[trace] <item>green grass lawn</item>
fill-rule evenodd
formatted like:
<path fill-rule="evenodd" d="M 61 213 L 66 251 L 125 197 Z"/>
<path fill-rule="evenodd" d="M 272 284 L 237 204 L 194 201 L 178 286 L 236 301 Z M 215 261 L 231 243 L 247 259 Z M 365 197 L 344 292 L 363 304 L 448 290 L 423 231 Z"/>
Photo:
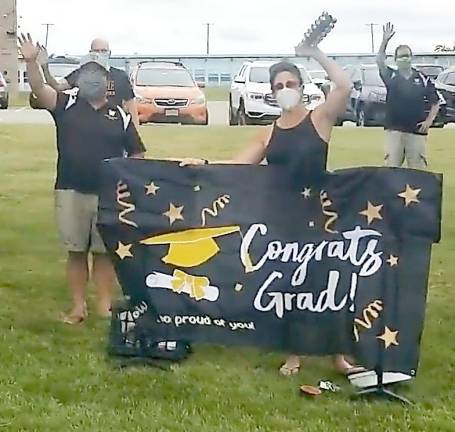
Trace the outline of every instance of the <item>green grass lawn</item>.
<path fill-rule="evenodd" d="M 434 247 L 425 330 L 423 338 L 420 371 L 414 383 L 400 388 L 401 393 L 414 400 L 416 405 L 408 408 L 385 402 L 350 401 L 348 383 L 332 372 L 329 361 L 312 358 L 304 359 L 301 373 L 291 378 L 280 377 L 277 371 L 284 355 L 253 350 L 195 346 L 195 353 L 171 373 L 147 368 L 114 369 L 105 354 L 108 322 L 92 318 L 80 327 L 68 327 L 55 321 L 58 313 L 69 306 L 64 274 L 65 256 L 59 245 L 53 220 L 53 186 L 55 155 L 54 128 L 46 126 L 0 126 L 0 312 L 1 367 L 0 372 L 0 431 L 84 431 L 93 432 L 122 431 L 178 431 L 219 432 L 276 431 L 455 431 L 455 304 L 454 300 L 455 260 L 455 130 L 433 130 L 428 147 L 432 170 L 445 173 L 444 200 L 443 241 Z M 203 156 L 207 158 L 228 158 L 255 134 L 255 128 L 226 128 L 160 127 L 146 126 L 140 130 L 147 145 L 149 157 Z M 382 130 L 375 129 L 338 128 L 334 134 L 330 154 L 330 168 L 382 164 Z M 343 386 L 344 392 L 309 400 L 298 395 L 298 384 L 317 384 L 319 379 L 331 379 Z M 91 290 L 88 307 L 94 304 Z"/>
<path fill-rule="evenodd" d="M 31 93 L 24 91 L 20 91 L 22 92 L 18 92 L 15 96 L 11 95 L 10 96 L 9 101 L 9 105 L 12 107 L 20 107 L 29 106 L 29 94 Z"/>

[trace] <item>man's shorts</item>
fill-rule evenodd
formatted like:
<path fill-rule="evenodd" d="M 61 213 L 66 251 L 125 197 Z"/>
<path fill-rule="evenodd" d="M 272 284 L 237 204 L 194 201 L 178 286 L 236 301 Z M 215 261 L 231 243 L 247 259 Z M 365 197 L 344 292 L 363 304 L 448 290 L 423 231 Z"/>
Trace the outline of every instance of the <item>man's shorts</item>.
<path fill-rule="evenodd" d="M 98 203 L 98 196 L 91 194 L 83 194 L 73 190 L 55 190 L 55 202 L 56 220 L 61 241 L 68 252 L 79 252 L 106 253 L 106 249 L 96 226 L 97 221 Z"/>

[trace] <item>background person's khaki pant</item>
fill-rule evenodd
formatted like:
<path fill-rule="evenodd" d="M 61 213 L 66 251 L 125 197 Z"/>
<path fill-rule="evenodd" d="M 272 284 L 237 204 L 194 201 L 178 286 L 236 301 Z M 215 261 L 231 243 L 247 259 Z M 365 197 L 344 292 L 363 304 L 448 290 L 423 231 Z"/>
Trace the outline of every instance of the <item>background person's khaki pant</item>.
<path fill-rule="evenodd" d="M 391 130 L 385 130 L 385 165 L 393 167 L 401 167 L 406 158 L 408 168 L 421 169 L 426 169 L 427 165 L 427 161 L 425 155 L 426 136 Z"/>

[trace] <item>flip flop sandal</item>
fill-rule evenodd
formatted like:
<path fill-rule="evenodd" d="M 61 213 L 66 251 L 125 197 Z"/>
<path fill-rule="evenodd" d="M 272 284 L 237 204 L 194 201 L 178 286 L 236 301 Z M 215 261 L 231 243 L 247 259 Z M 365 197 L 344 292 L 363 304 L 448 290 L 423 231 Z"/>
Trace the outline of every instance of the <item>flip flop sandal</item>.
<path fill-rule="evenodd" d="M 350 367 L 345 369 L 342 373 L 343 375 L 347 376 L 367 371 L 367 369 L 361 366 L 352 366 Z"/>
<path fill-rule="evenodd" d="M 304 385 L 300 386 L 300 392 L 305 395 L 310 396 L 317 396 L 322 394 L 322 390 L 317 387 L 307 385 Z"/>
<path fill-rule="evenodd" d="M 300 369 L 300 365 L 298 365 L 290 366 L 285 363 L 280 367 L 279 371 L 281 375 L 286 376 L 290 376 L 299 373 Z"/>
<path fill-rule="evenodd" d="M 82 315 L 61 313 L 59 320 L 63 323 L 70 325 L 74 325 L 81 324 L 88 316 L 87 307 L 85 304 L 84 309 L 84 310 Z"/>
<path fill-rule="evenodd" d="M 69 315 L 62 313 L 59 319 L 62 323 L 71 325 L 75 325 L 80 324 L 85 320 L 85 316 L 77 315 Z"/>

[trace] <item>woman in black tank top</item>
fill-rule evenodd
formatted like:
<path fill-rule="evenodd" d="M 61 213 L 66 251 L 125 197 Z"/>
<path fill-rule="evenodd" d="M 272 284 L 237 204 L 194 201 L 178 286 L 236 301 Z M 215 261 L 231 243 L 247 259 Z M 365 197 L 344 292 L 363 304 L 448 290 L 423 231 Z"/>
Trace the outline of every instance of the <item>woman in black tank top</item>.
<path fill-rule="evenodd" d="M 254 164 L 259 164 L 265 159 L 269 165 L 283 166 L 291 173 L 310 173 L 313 178 L 322 177 L 326 170 L 328 147 L 332 129 L 336 122 L 339 115 L 343 113 L 352 85 L 348 75 L 333 61 L 328 58 L 319 48 L 300 43 L 296 48 L 296 56 L 301 57 L 311 57 L 319 62 L 335 85 L 333 90 L 329 93 L 325 102 L 317 107 L 313 111 L 309 111 L 302 102 L 303 96 L 303 80 L 299 69 L 295 64 L 285 61 L 277 63 L 270 68 L 270 81 L 273 94 L 282 110 L 281 115 L 272 126 L 262 130 L 254 142 L 240 154 L 231 161 L 220 161 L 211 163 Z M 287 375 L 298 373 L 300 366 L 300 357 L 295 355 L 289 357 L 280 369 L 281 373 Z M 354 367 L 341 355 L 336 355 L 334 359 L 335 368 L 341 373 L 346 374 L 354 372 L 358 369 Z M 186 159 L 181 162 L 181 166 L 205 164 L 210 162 L 202 159 Z"/>
<path fill-rule="evenodd" d="M 320 178 L 326 170 L 328 147 L 328 143 L 323 140 L 315 128 L 312 118 L 312 113 L 311 111 L 304 115 L 303 120 L 294 127 L 286 128 L 281 127 L 275 122 L 272 129 L 270 138 L 266 150 L 265 155 L 268 165 L 283 166 L 289 171 L 291 176 L 296 176 L 303 173 L 307 178 Z"/>

